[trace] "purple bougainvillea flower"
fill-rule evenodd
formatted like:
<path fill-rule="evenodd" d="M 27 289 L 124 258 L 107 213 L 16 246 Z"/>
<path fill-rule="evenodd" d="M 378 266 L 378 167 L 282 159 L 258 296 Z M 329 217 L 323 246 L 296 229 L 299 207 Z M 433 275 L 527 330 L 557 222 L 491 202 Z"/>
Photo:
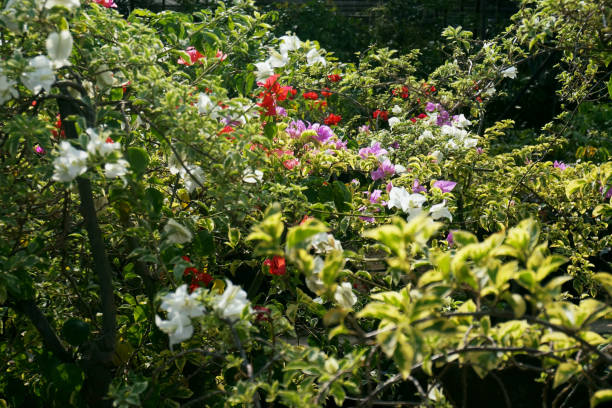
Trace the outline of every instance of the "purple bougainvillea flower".
<path fill-rule="evenodd" d="M 438 188 L 443 192 L 449 192 L 453 190 L 457 184 L 456 182 L 443 180 L 439 180 L 439 181 L 434 182 L 433 186 L 434 188 Z"/>
<path fill-rule="evenodd" d="M 448 244 L 449 247 L 453 245 L 454 243 L 453 231 L 449 231 L 448 236 L 447 234 L 446 240 Z"/>
<path fill-rule="evenodd" d="M 296 120 L 298 121 L 293 121 L 288 124 L 290 125 L 286 128 L 286 132 L 290 135 L 291 138 L 297 139 L 301 136 L 302 132 L 306 130 L 307 128 L 304 122 L 300 120 Z"/>
<path fill-rule="evenodd" d="M 426 105 L 425 110 L 429 112 L 432 112 L 436 110 L 438 105 L 431 102 L 427 102 Z"/>
<path fill-rule="evenodd" d="M 369 196 L 369 201 L 373 204 L 377 203 L 381 196 L 382 191 L 378 189 L 376 189 L 372 191 L 372 192 Z"/>
<path fill-rule="evenodd" d="M 563 171 L 568 167 L 565 163 L 561 162 L 555 160 L 553 164 L 554 168 L 557 168 Z"/>
<path fill-rule="evenodd" d="M 424 186 L 420 185 L 420 183 L 418 179 L 415 179 L 413 183 L 412 190 L 413 193 L 427 192 L 427 190 Z"/>
<path fill-rule="evenodd" d="M 386 190 L 388 194 L 389 193 L 393 187 L 393 186 L 392 182 L 388 182 L 386 186 Z"/>
<path fill-rule="evenodd" d="M 386 149 L 381 148 L 380 144 L 381 143 L 377 142 L 372 145 L 372 146 L 364 148 L 359 149 L 359 154 L 362 159 L 366 159 L 368 155 L 373 155 L 377 157 L 384 155 L 388 153 Z"/>
<path fill-rule="evenodd" d="M 328 126 L 324 125 L 316 124 L 311 125 L 311 129 L 315 130 L 316 134 L 318 135 L 314 137 L 314 138 L 321 143 L 326 143 L 329 139 L 333 137 L 334 135 L 333 131 Z"/>

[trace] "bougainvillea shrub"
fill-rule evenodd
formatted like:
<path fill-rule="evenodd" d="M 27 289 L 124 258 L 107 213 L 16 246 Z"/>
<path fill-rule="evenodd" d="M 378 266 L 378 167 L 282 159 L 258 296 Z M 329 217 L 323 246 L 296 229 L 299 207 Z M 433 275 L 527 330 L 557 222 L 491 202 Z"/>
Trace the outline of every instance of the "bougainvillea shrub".
<path fill-rule="evenodd" d="M 483 406 L 495 400 L 513 406 L 595 406 L 610 400 L 611 232 L 612 167 L 606 148 L 609 131 L 599 113 L 610 111 L 610 8 L 606 1 L 525 1 L 503 34 L 485 43 L 459 27 L 448 27 L 442 34 L 448 60 L 431 72 L 421 72 L 419 49 L 403 55 L 388 49 L 372 49 L 347 64 L 314 42 L 289 32 L 277 39 L 270 34 L 276 15 L 260 13 L 250 1 L 219 2 L 215 9 L 188 14 L 136 10 L 126 19 L 118 14 L 112 1 L 8 0 L 0 13 L 0 154 L 3 177 L 0 181 L 0 292 L 2 367 L 0 402 L 5 406 L 212 406 Z M 518 83 L 528 82 L 522 67 L 552 50 L 559 53 L 558 93 L 566 103 L 561 114 L 541 129 L 522 128 L 510 117 L 492 118 L 487 108 Z"/>

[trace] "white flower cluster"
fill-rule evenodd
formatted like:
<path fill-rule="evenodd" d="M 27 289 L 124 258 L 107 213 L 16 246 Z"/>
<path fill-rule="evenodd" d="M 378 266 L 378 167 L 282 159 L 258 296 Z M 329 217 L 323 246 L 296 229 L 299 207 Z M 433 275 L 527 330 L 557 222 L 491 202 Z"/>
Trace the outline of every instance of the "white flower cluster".
<path fill-rule="evenodd" d="M 203 316 L 205 311 L 202 299 L 203 290 L 199 287 L 189 295 L 187 285 L 183 284 L 173 292 L 163 296 L 160 308 L 167 313 L 167 319 L 163 319 L 156 314 L 155 319 L 156 326 L 163 332 L 169 335 L 170 347 L 192 337 L 194 330 L 191 318 Z M 215 295 L 212 299 L 212 308 L 220 318 L 234 322 L 240 319 L 245 309 L 252 313 L 246 292 L 239 286 L 226 279 L 226 286 L 222 294 Z"/>
<path fill-rule="evenodd" d="M 44 55 L 39 55 L 29 60 L 27 71 L 21 74 L 21 81 L 25 87 L 29 89 L 32 93 L 37 94 L 43 90 L 49 92 L 52 86 L 55 82 L 55 76 L 53 68 L 58 68 L 69 65 L 68 59 L 72 51 L 73 41 L 71 34 L 68 30 L 62 30 L 60 33 L 54 32 L 48 36 L 46 43 L 48 57 Z M 7 101 L 18 96 L 18 93 L 15 87 L 16 81 L 10 79 L 4 74 L 0 67 L 0 104 L 4 104 Z"/>
<path fill-rule="evenodd" d="M 59 154 L 53 161 L 54 169 L 53 180 L 67 183 L 71 182 L 77 177 L 85 172 L 88 167 L 88 160 L 101 158 L 106 160 L 115 152 L 120 151 L 121 147 L 120 143 L 114 142 L 103 133 L 99 133 L 89 127 L 86 132 L 89 137 L 87 145 L 87 151 L 74 148 L 69 142 L 65 141 L 60 143 Z M 119 159 L 114 162 L 106 162 L 104 168 L 104 173 L 107 178 L 123 177 L 128 173 L 129 163 L 123 159 Z"/>
<path fill-rule="evenodd" d="M 164 228 L 164 232 L 166 235 L 166 241 L 172 244 L 183 244 L 191 241 L 193 237 L 192 233 L 185 227 L 173 219 L 169 219 L 167 223 Z"/>
<path fill-rule="evenodd" d="M 188 339 L 193 335 L 193 328 L 191 318 L 201 316 L 204 314 L 205 309 L 202 305 L 199 299 L 201 291 L 197 289 L 192 294 L 188 294 L 187 285 L 183 284 L 174 292 L 166 295 L 162 299 L 161 309 L 167 312 L 168 320 L 162 320 L 159 316 L 155 315 L 155 322 L 159 329 L 169 335 L 170 346 L 179 343 Z"/>
<path fill-rule="evenodd" d="M 407 220 L 409 220 L 423 213 L 423 204 L 428 200 L 424 195 L 417 193 L 410 193 L 403 187 L 392 187 L 389 193 L 388 209 L 397 208 L 408 214 Z M 445 217 L 452 221 L 452 216 L 446 205 L 446 201 L 432 206 L 429 210 L 430 215 L 434 220 Z"/>
<path fill-rule="evenodd" d="M 280 36 L 281 43 L 279 47 L 279 51 L 273 50 L 270 51 L 270 56 L 266 61 L 255 63 L 256 71 L 256 81 L 262 81 L 274 74 L 274 68 L 279 68 L 283 67 L 289 63 L 289 51 L 296 51 L 303 47 L 303 43 L 296 35 L 286 35 L 281 37 Z M 307 67 L 319 63 L 325 66 L 326 62 L 325 58 L 321 55 L 317 49 L 313 47 L 306 52 Z"/>
<path fill-rule="evenodd" d="M 204 183 L 205 179 L 204 172 L 201 167 L 190 163 L 182 159 L 182 164 L 173 154 L 169 161 L 169 169 L 171 174 L 176 175 L 178 174 L 181 179 L 182 180 L 186 190 L 190 193 L 199 188 Z"/>
<path fill-rule="evenodd" d="M 232 321 L 239 320 L 245 308 L 248 308 L 250 314 L 252 312 L 249 300 L 248 301 L 246 292 L 239 286 L 226 279 L 226 286 L 222 294 L 216 296 L 213 300 L 213 308 L 219 317 Z"/>

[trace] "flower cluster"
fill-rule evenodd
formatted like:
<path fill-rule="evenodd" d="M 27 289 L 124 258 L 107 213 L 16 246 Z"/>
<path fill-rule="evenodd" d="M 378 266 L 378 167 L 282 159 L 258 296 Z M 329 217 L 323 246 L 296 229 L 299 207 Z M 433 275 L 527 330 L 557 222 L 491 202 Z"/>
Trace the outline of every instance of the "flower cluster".
<path fill-rule="evenodd" d="M 186 285 L 181 285 L 174 293 L 170 293 L 164 296 L 160 308 L 167 312 L 167 320 L 162 319 L 157 314 L 155 317 L 155 323 L 160 330 L 169 335 L 170 346 L 179 343 L 188 339 L 193 335 L 193 328 L 191 318 L 202 316 L 205 310 L 199 299 L 201 295 L 199 288 L 189 295 Z"/>
<path fill-rule="evenodd" d="M 280 43 L 279 50 L 270 49 L 270 55 L 268 59 L 262 62 L 255 63 L 256 71 L 255 73 L 257 81 L 263 81 L 264 79 L 274 75 L 274 69 L 286 66 L 290 60 L 289 52 L 297 51 L 305 45 L 296 35 L 286 35 L 279 38 L 281 39 Z M 308 50 L 305 55 L 307 61 L 306 65 L 309 66 L 316 64 L 326 65 L 326 61 L 316 48 L 313 47 Z"/>
<path fill-rule="evenodd" d="M 206 267 L 201 271 L 194 267 L 186 267 L 182 275 L 190 280 L 189 288 L 190 292 L 192 292 L 197 289 L 201 287 L 208 287 L 213 280 L 212 276 L 206 272 Z M 191 263 L 190 257 L 184 256 L 181 258 L 187 262 Z"/>

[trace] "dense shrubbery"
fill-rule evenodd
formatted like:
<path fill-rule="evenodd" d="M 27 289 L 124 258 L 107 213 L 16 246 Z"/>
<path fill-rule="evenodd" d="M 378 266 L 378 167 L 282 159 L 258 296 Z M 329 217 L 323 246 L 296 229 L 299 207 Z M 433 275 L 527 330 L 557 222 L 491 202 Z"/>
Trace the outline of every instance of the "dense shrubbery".
<path fill-rule="evenodd" d="M 313 42 L 288 34 L 278 39 L 270 34 L 276 16 L 261 13 L 247 0 L 191 14 L 137 10 L 124 20 L 112 7 L 113 1 L 13 0 L 5 2 L 0 18 L 0 153 L 3 177 L 0 181 L 0 302 L 2 314 L 2 404 L 10 406 L 320 406 L 400 404 L 430 406 L 479 406 L 494 400 L 509 406 L 591 406 L 612 399 L 610 336 L 612 177 L 610 155 L 610 4 L 606 1 L 524 1 L 510 26 L 490 42 L 474 39 L 471 32 L 449 26 L 442 35 L 450 56 L 424 76 L 418 51 L 401 53 L 374 47 L 351 63 L 342 62 Z M 498 117 L 502 109 L 488 110 L 521 80 L 525 65 L 553 51 L 559 55 L 556 65 L 561 112 L 539 130 L 515 125 L 515 116 Z"/>

